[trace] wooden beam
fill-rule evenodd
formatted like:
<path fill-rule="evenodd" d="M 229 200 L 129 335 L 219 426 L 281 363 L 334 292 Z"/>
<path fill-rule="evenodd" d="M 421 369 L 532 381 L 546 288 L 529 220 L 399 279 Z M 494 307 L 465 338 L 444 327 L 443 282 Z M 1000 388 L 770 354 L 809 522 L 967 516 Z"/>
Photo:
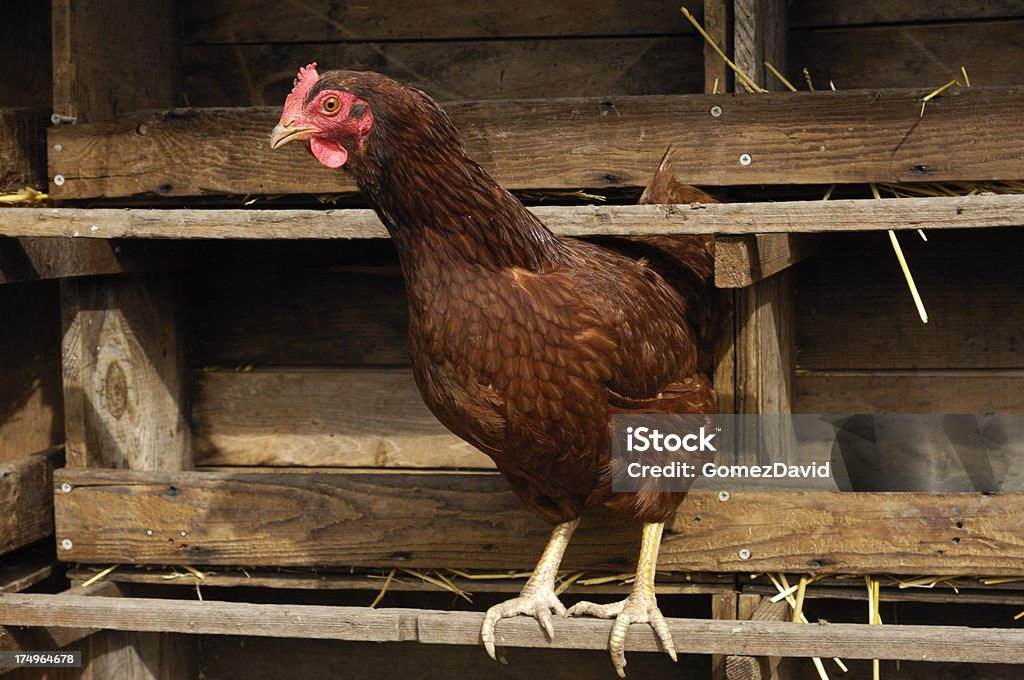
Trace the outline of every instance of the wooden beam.
<path fill-rule="evenodd" d="M 927 90 L 774 93 L 752 97 L 737 95 L 681 95 L 559 100 L 530 100 L 452 104 L 447 107 L 463 135 L 469 154 L 494 173 L 497 180 L 510 189 L 644 187 L 668 146 L 701 152 L 681 155 L 674 170 L 695 185 L 721 185 L 992 180 L 1024 176 L 1024 86 L 951 91 L 931 101 L 923 118 L 920 103 Z M 275 108 L 183 109 L 133 114 L 109 123 L 61 126 L 52 130 L 48 142 L 62 146 L 50 156 L 51 194 L 59 199 L 148 194 L 162 195 L 327 193 L 355 191 L 350 175 L 320 167 L 297 145 L 274 153 L 266 140 L 281 111 Z M 719 117 L 710 115 L 712 105 L 723 109 Z M 56 174 L 64 179 L 59 187 L 51 181 Z M 739 162 L 748 153 L 750 164 Z"/>
<path fill-rule="evenodd" d="M 718 236 L 715 241 L 715 285 L 720 288 L 737 288 L 749 286 L 784 270 L 818 252 L 822 244 L 819 238 L 810 234 L 762 234 L 746 236 Z"/>
<path fill-rule="evenodd" d="M 242 631 L 253 636 L 348 640 L 434 644 L 478 645 L 482 613 L 312 605 L 278 605 L 229 602 L 7 594 L 0 596 L 0 624 L 32 626 L 87 626 L 113 630 L 151 631 L 193 634 L 232 635 Z M 751 655 L 907 659 L 937 662 L 1024 663 L 1024 630 L 946 626 L 839 624 L 808 625 L 769 621 L 721 621 L 697 619 L 667 619 L 674 639 L 685 641 L 688 654 L 735 653 Z M 521 617 L 500 621 L 497 627 L 498 645 L 509 647 L 605 649 L 612 622 L 592 619 L 558 619 L 555 623 L 555 639 L 549 642 L 535 620 Z M 660 651 L 652 630 L 647 625 L 632 628 L 625 644 L 628 651 Z"/>
<path fill-rule="evenodd" d="M 550 528 L 523 511 L 498 473 L 294 471 L 146 472 L 63 468 L 55 474 L 57 484 L 69 483 L 71 492 L 56 494 L 57 545 L 71 541 L 60 553 L 62 560 L 88 563 L 297 566 L 528 568 L 543 546 Z M 1024 542 L 1020 537 L 1019 517 L 1024 513 L 1024 495 L 736 492 L 724 503 L 713 493 L 691 493 L 667 527 L 669 534 L 662 543 L 659 567 L 666 571 L 751 572 L 773 571 L 845 573 L 1024 574 Z M 634 564 L 639 530 L 635 523 L 597 512 L 579 530 L 565 558 L 564 568 L 624 570 Z M 744 548 L 751 553 L 749 559 L 739 557 Z"/>
<path fill-rule="evenodd" d="M 63 322 L 63 387 L 65 407 L 67 465 L 76 467 L 103 466 L 143 469 L 181 469 L 191 467 L 191 445 L 186 394 L 188 384 L 174 282 L 166 276 L 121 276 L 61 280 L 61 299 Z"/>
<path fill-rule="evenodd" d="M 0 555 L 51 535 L 53 530 L 52 489 L 53 458 L 59 450 L 27 456 L 0 465 L 0 507 L 5 509 L 0 515 Z"/>
<path fill-rule="evenodd" d="M 545 206 L 530 209 L 558 234 L 566 236 L 660 234 L 685 234 L 832 233 L 925 228 L 931 230 L 1024 225 L 1024 195 L 988 195 L 977 196 L 872 200 L 801 201 L 770 203 L 728 203 L 699 205 Z M 71 238 L 214 239 L 330 239 L 383 238 L 388 235 L 372 211 L 363 209 L 316 210 L 209 210 L 103 209 L 50 208 L 7 211 L 0 223 L 0 236 L 66 237 Z"/>

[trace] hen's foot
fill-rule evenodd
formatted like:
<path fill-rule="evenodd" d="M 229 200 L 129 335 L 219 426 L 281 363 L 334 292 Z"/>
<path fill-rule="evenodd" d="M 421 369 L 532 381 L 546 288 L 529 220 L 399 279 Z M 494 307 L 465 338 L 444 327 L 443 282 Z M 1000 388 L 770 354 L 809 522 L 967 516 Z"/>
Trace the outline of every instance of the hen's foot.
<path fill-rule="evenodd" d="M 655 596 L 635 591 L 625 600 L 609 604 L 597 604 L 589 602 L 580 602 L 573 606 L 566 612 L 565 616 L 592 616 L 600 618 L 615 618 L 609 641 L 609 650 L 615 670 L 620 677 L 625 678 L 625 641 L 629 626 L 633 623 L 650 623 L 664 650 L 676 662 L 677 656 L 670 630 L 657 604 Z"/>
<path fill-rule="evenodd" d="M 485 615 L 481 630 L 481 637 L 487 652 L 492 659 L 497 660 L 495 648 L 495 625 L 499 620 L 524 615 L 536 618 L 545 632 L 549 640 L 553 640 L 554 636 L 551 613 L 566 615 L 566 609 L 556 596 L 552 587 L 548 586 L 529 592 L 525 589 L 519 597 L 492 606 Z"/>

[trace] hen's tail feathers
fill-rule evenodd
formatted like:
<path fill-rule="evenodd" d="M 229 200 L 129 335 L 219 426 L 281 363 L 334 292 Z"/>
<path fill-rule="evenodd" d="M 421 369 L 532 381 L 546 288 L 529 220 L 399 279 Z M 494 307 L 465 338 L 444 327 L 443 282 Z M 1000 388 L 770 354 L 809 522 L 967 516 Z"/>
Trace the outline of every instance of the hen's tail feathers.
<path fill-rule="evenodd" d="M 724 335 L 730 314 L 728 292 L 714 287 L 714 237 L 706 235 L 686 235 L 670 236 L 646 235 L 631 237 L 611 237 L 600 240 L 602 244 L 635 259 L 644 259 L 652 269 L 659 273 L 686 301 L 688 317 L 697 337 L 700 369 L 708 373 L 712 370 L 717 347 Z M 718 203 L 718 199 L 698 188 L 683 182 L 672 172 L 672 157 L 674 149 L 669 148 L 639 200 L 640 204 Z"/>

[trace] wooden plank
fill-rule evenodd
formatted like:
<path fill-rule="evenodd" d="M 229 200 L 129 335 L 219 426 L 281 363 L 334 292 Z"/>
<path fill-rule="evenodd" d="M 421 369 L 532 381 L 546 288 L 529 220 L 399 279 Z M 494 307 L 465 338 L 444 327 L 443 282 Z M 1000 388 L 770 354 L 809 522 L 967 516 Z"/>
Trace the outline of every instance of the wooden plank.
<path fill-rule="evenodd" d="M 920 98 L 930 90 L 778 93 L 757 96 L 688 95 L 460 103 L 447 106 L 466 143 L 469 154 L 494 173 L 497 180 L 510 189 L 643 187 L 668 146 L 702 149 L 701 154 L 682 154 L 674 169 L 696 185 L 882 182 L 1006 179 L 1024 174 L 1024 87 L 1005 87 L 952 91 L 930 102 L 925 117 L 920 117 Z M 61 144 L 62 152 L 51 154 L 50 175 L 62 175 L 65 184 L 49 188 L 60 199 L 151 194 L 163 195 L 315 193 L 350 192 L 355 188 L 348 175 L 317 166 L 300 147 L 273 153 L 265 139 L 280 115 L 275 108 L 190 109 L 139 113 L 107 124 L 62 126 L 51 131 L 50 144 Z M 718 118 L 707 113 L 714 104 L 724 109 Z M 738 162 L 743 153 L 753 158 L 747 166 Z"/>
<path fill-rule="evenodd" d="M 542 206 L 530 209 L 554 231 L 563 236 L 665 234 L 831 233 L 923 228 L 933 230 L 1012 226 L 1024 225 L 1024 197 L 1017 195 L 976 196 L 874 200 L 795 201 L 772 203 L 727 203 L 700 205 Z M 275 239 L 282 240 L 383 238 L 388 235 L 372 211 L 361 209 L 319 210 L 180 210 L 47 208 L 8 211 L 0 222 L 0 236 L 91 238 L 190 239 Z"/>
<path fill-rule="evenodd" d="M 46 128 L 49 122 L 46 109 L 8 108 L 0 108 L 0 159 L 0 193 L 14 192 L 26 187 L 42 189 L 46 186 Z"/>
<path fill-rule="evenodd" d="M 443 3 L 428 7 L 414 0 L 397 0 L 378 7 L 355 5 L 337 0 L 310 0 L 300 10 L 269 0 L 185 0 L 181 5 L 185 44 L 196 44 L 423 40 L 429 39 L 506 38 L 526 36 L 566 36 L 633 35 L 693 32 L 676 5 L 667 5 L 656 0 L 642 0 L 627 6 L 613 0 L 596 0 L 584 10 L 571 3 L 552 3 L 541 0 L 526 0 L 513 6 L 474 0 L 457 4 Z M 699 16 L 701 3 L 697 0 L 680 2 Z"/>
<path fill-rule="evenodd" d="M 197 464 L 241 466 L 309 466 L 427 468 L 494 468 L 491 459 L 449 432 L 425 407 L 409 368 L 341 368 L 321 371 L 259 370 L 252 372 L 197 372 L 194 377 L 196 393 L 193 411 Z"/>
<path fill-rule="evenodd" d="M 961 78 L 960 67 L 966 67 L 973 86 L 1020 85 L 1021 76 L 1005 65 L 1024 60 L 1024 47 L 1019 38 L 1024 29 L 1024 20 L 1009 21 L 972 21 L 968 23 L 951 23 L 862 27 L 796 31 L 791 34 L 788 75 L 795 85 L 803 88 L 802 68 L 808 67 L 818 90 L 825 90 L 832 79 L 838 89 L 939 86 L 955 78 Z M 932 112 L 929 104 L 925 117 Z"/>
<path fill-rule="evenodd" d="M 702 23 L 705 30 L 716 44 L 728 54 L 731 50 L 732 38 L 732 0 L 704 0 L 703 5 L 704 15 Z M 724 61 L 710 45 L 705 43 L 703 51 L 704 69 L 704 94 L 714 94 L 732 91 L 731 82 L 731 73 Z"/>
<path fill-rule="evenodd" d="M 698 93 L 702 86 L 700 65 L 702 40 L 692 33 L 688 35 L 627 36 L 571 38 L 418 41 L 381 43 L 360 41 L 329 43 L 301 41 L 279 44 L 226 44 L 183 48 L 185 97 L 191 106 L 280 106 L 291 87 L 297 69 L 315 57 L 322 69 L 374 70 L 431 93 L 433 97 L 447 101 Z M 673 15 L 674 22 L 688 25 L 676 6 L 662 5 L 662 11 Z M 243 79 L 239 73 L 251 74 Z"/>
<path fill-rule="evenodd" d="M 897 3 L 886 0 L 864 0 L 854 3 L 845 2 L 841 0 L 795 0 L 790 6 L 788 17 L 790 26 L 796 28 L 845 25 L 860 25 L 917 22 L 930 22 L 1011 18 L 1024 16 L 1024 6 L 1015 0 L 903 0 Z"/>
<path fill-rule="evenodd" d="M 68 469 L 56 472 L 56 482 L 72 484 L 73 490 L 56 497 L 57 538 L 71 540 L 72 548 L 60 550 L 62 559 L 87 563 L 300 566 L 320 565 L 380 567 L 528 568 L 547 538 L 548 527 L 522 510 L 498 473 L 315 472 L 143 472 Z M 666 571 L 982 574 L 1022 574 L 1024 547 L 1021 528 L 1023 495 L 735 492 L 725 504 L 713 493 L 691 493 L 667 528 L 671 533 L 662 543 L 659 567 Z M 597 513 L 579 529 L 563 565 L 567 569 L 629 569 L 634 562 L 639 528 L 632 522 Z M 738 556 L 744 547 L 752 554 L 746 561 Z"/>
<path fill-rule="evenodd" d="M 113 630 L 157 631 L 193 634 L 234 634 L 243 629 L 249 635 L 272 637 L 294 637 L 298 620 L 305 638 L 477 646 L 483 613 L 311 605 L 277 605 L 211 601 L 197 602 L 176 600 L 4 594 L 0 621 L 12 625 L 87 625 Z M 971 661 L 985 663 L 1024 663 L 1024 630 L 946 626 L 839 624 L 808 625 L 769 621 L 726 621 L 674 618 L 667 620 L 674 639 L 687 641 L 687 652 L 699 654 L 716 653 L 787 656 L 840 656 L 846 658 L 900 658 L 932 661 Z M 497 623 L 498 644 L 507 647 L 605 649 L 612 622 L 593 619 L 558 619 L 554 641 L 548 641 L 534 619 L 518 617 Z M 657 642 L 650 627 L 639 626 L 631 630 L 626 643 L 626 651 L 659 651 Z"/>
<path fill-rule="evenodd" d="M 66 626 L 38 627 L 27 630 L 9 626 L 0 620 L 0 651 L 6 652 L 52 650 L 58 650 L 79 641 L 95 632 L 99 627 Z M 118 586 L 112 583 L 97 583 L 85 588 L 75 587 L 56 595 L 47 596 L 55 599 L 71 596 L 81 598 L 102 597 L 115 598 L 120 597 L 121 592 Z M 4 669 L 0 669 L 1 676 Z"/>
<path fill-rule="evenodd" d="M 75 239 L 40 237 L 0 238 L 0 283 L 8 283 L 80 276 L 170 269 L 181 265 L 185 248 L 177 243 L 162 243 L 100 239 Z"/>
<path fill-rule="evenodd" d="M 0 592 L 20 592 L 38 584 L 48 579 L 58 573 L 56 561 L 48 549 L 45 554 L 35 545 L 28 548 L 4 555 L 4 560 L 0 567 Z"/>
<path fill-rule="evenodd" d="M 67 464 L 72 467 L 105 466 L 141 469 L 179 469 L 191 467 L 191 438 L 188 425 L 187 380 L 184 358 L 184 344 L 179 337 L 182 325 L 177 317 L 175 283 L 168 276 L 127 276 L 61 280 L 63 328 L 63 385 L 66 420 Z"/>
<path fill-rule="evenodd" d="M 28 456 L 0 465 L 0 506 L 6 510 L 0 516 L 0 554 L 6 553 L 51 535 L 53 528 L 52 490 L 53 452 Z"/>
<path fill-rule="evenodd" d="M 1024 369 L 1020 349 L 1024 334 L 1019 317 L 1020 301 L 1024 293 L 1024 277 L 1019 273 L 1019 255 L 1024 247 L 1024 230 L 1009 229 L 970 233 L 933 233 L 928 242 L 909 234 L 901 236 L 900 243 L 930 317 L 925 325 L 919 318 L 888 240 L 881 235 L 842 237 L 829 242 L 828 252 L 799 267 L 797 311 L 799 367 L 806 370 L 943 369 Z"/>
<path fill-rule="evenodd" d="M 181 67 L 178 34 L 177 3 L 169 0 L 140 3 L 129 0 L 105 0 L 101 11 L 89 3 L 54 0 L 52 32 L 53 58 L 53 108 L 56 113 L 74 117 L 80 122 L 100 121 L 141 108 L 168 107 L 179 103 Z"/>
<path fill-rule="evenodd" d="M 343 267 L 308 264 L 300 260 L 287 267 L 257 267 L 225 272 L 220 266 L 190 277 L 188 307 L 191 311 L 191 356 L 194 365 L 205 368 L 219 366 L 226 368 L 255 364 L 296 366 L 367 365 L 404 365 L 410 363 L 407 345 L 407 305 L 403 280 L 397 267 Z"/>
<path fill-rule="evenodd" d="M 736 288 L 748 286 L 780 272 L 817 253 L 821 246 L 820 241 L 810 234 L 757 234 L 748 236 L 721 236 L 715 239 L 715 285 L 720 288 Z"/>
<path fill-rule="evenodd" d="M 801 371 L 796 372 L 794 380 L 794 411 L 807 413 L 1024 413 L 1024 371 L 1000 370 L 896 371 Z"/>
<path fill-rule="evenodd" d="M 0 354 L 4 366 L 0 373 L 0 463 L 9 462 L 51 447 L 63 440 L 63 410 L 60 386 L 60 334 L 58 293 L 55 283 L 11 286 L 0 286 L 0 319 L 4 320 L 0 333 Z"/>
<path fill-rule="evenodd" d="M 506 648 L 502 650 L 506 663 L 494 663 L 478 646 L 422 645 L 411 642 L 385 645 L 369 642 L 356 642 L 217 636 L 207 636 L 201 640 L 204 680 L 275 680 L 289 676 L 312 680 L 331 680 L 341 677 L 351 680 L 380 680 L 384 668 L 388 676 L 416 680 L 443 678 L 447 680 L 475 680 L 479 678 L 498 680 L 516 680 L 526 677 L 556 677 L 560 680 L 590 680 L 607 677 L 612 673 L 607 653 L 597 650 Z M 630 676 L 662 680 L 706 677 L 706 658 L 691 654 L 681 654 L 677 665 L 667 655 L 655 653 L 634 654 L 628 658 Z"/>

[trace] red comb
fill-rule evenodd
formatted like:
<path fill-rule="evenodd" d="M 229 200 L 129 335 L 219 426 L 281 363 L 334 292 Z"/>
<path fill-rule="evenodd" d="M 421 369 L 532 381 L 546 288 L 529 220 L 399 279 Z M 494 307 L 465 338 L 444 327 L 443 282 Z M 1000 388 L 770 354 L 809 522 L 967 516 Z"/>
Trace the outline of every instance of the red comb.
<path fill-rule="evenodd" d="M 304 89 L 308 89 L 315 81 L 319 79 L 319 75 L 316 70 L 317 63 L 313 62 L 308 65 L 299 69 L 296 79 L 293 82 L 293 92 L 300 88 L 300 85 L 305 85 Z"/>
<path fill-rule="evenodd" d="M 300 69 L 293 83 L 293 88 L 286 100 L 284 108 L 285 117 L 291 117 L 298 114 L 302 107 L 307 94 L 319 80 L 319 75 L 316 70 L 317 63 L 314 62 Z"/>

